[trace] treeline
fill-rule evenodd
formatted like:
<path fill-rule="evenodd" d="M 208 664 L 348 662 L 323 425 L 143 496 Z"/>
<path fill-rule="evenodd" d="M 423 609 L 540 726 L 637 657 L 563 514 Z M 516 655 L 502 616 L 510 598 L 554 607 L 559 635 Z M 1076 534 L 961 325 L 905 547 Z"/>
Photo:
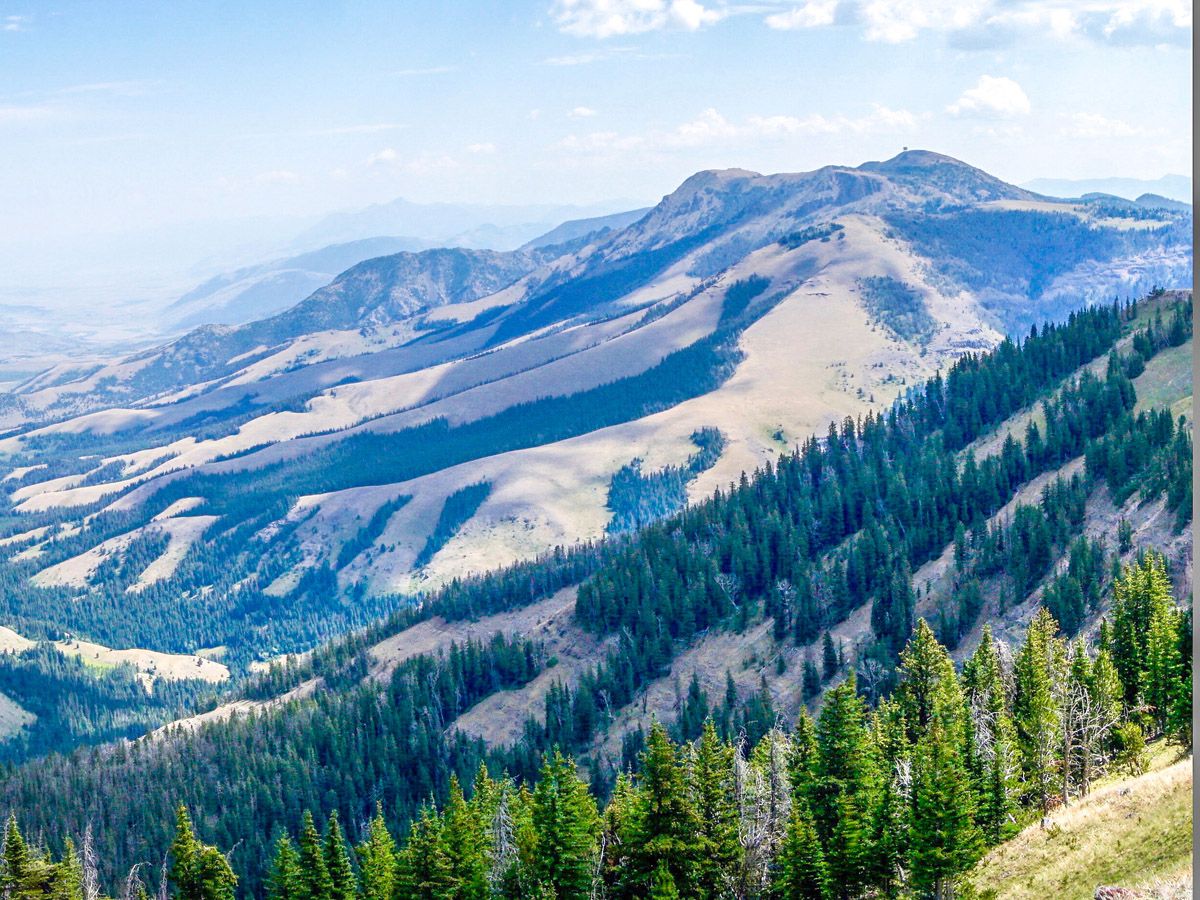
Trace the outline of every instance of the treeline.
<path fill-rule="evenodd" d="M 148 686 L 131 665 L 124 664 L 103 669 L 88 666 L 79 656 L 65 654 L 49 643 L 40 643 L 22 651 L 0 653 L 0 691 L 33 717 L 0 742 L 0 762 L 16 763 L 70 746 L 136 738 L 164 722 L 187 714 L 199 703 L 216 692 L 215 686 L 199 679 L 171 680 L 160 678 Z"/>
<path fill-rule="evenodd" d="M 670 465 L 648 474 L 641 470 L 642 460 L 636 459 L 617 470 L 610 479 L 607 504 L 613 515 L 605 529 L 609 534 L 616 534 L 634 531 L 681 510 L 687 505 L 687 484 L 716 464 L 724 448 L 726 439 L 717 428 L 706 427 L 696 430 L 691 436 L 692 441 L 699 449 L 682 466 Z"/>
<path fill-rule="evenodd" d="M 1057 637 L 1058 625 L 1044 609 L 1034 616 L 1021 646 L 1011 653 L 987 632 L 960 672 L 922 620 L 900 655 L 899 681 L 893 694 L 869 709 L 851 676 L 830 690 L 815 722 L 803 710 L 790 731 L 774 726 L 755 742 L 722 739 L 710 718 L 696 741 L 674 742 L 659 722 L 650 727 L 634 772 L 623 773 L 603 807 L 581 779 L 573 761 L 557 751 L 546 754 L 535 779 L 519 781 L 481 765 L 468 780 L 451 777 L 444 805 L 422 807 L 397 844 L 385 803 L 363 795 L 351 819 L 332 813 L 322 835 L 309 808 L 289 817 L 297 838 L 278 823 L 271 831 L 271 863 L 254 866 L 264 880 L 242 879 L 243 893 L 278 900 L 393 900 L 659 898 L 805 898 L 847 900 L 863 896 L 952 895 L 958 879 L 985 851 L 1057 806 L 1072 803 L 1113 766 L 1134 773 L 1145 768 L 1145 740 L 1163 735 L 1187 750 L 1191 744 L 1190 618 L 1175 608 L 1161 557 L 1148 555 L 1124 570 L 1096 649 Z M 179 810 L 172 848 L 162 867 L 170 894 L 189 900 L 226 900 L 234 896 L 235 872 L 249 848 L 240 845 L 228 859 L 198 841 L 186 811 Z M 32 855 L 10 821 L 5 848 L 5 873 L 28 873 Z"/>

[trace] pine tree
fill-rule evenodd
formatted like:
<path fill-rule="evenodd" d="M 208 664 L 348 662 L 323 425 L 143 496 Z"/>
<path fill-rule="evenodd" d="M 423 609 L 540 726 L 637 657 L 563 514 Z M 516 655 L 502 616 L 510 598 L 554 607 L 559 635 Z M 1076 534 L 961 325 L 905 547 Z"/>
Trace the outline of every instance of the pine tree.
<path fill-rule="evenodd" d="M 680 894 L 666 861 L 660 861 L 654 872 L 648 896 L 648 900 L 679 900 Z"/>
<path fill-rule="evenodd" d="M 23 892 L 25 885 L 30 873 L 31 856 L 19 828 L 15 815 L 10 814 L 5 830 L 3 846 L 3 866 L 0 872 L 0 885 L 6 898 L 14 897 Z"/>
<path fill-rule="evenodd" d="M 202 843 L 196 838 L 187 809 L 181 805 L 177 811 L 176 834 L 170 849 L 172 862 L 169 874 L 170 881 L 175 885 L 176 895 L 180 900 L 233 900 L 237 879 L 224 856 L 214 847 Z"/>
<path fill-rule="evenodd" d="M 1029 624 L 1025 642 L 1015 663 L 1015 680 L 1014 717 L 1025 777 L 1032 797 L 1044 820 L 1049 810 L 1062 723 L 1061 711 L 1055 698 L 1055 685 L 1066 675 L 1059 670 L 1061 654 L 1060 643 L 1055 637 L 1057 626 L 1049 612 L 1042 607 Z"/>
<path fill-rule="evenodd" d="M 539 882 L 553 891 L 553 895 L 561 900 L 584 900 L 591 896 L 599 827 L 599 813 L 586 785 L 579 778 L 572 760 L 555 751 L 554 755 L 545 757 L 533 795 L 532 821 L 536 836 L 535 875 Z"/>
<path fill-rule="evenodd" d="M 947 733 L 936 720 L 916 746 L 913 767 L 913 806 L 911 840 L 911 871 L 914 886 L 939 898 L 953 898 L 954 878 L 977 860 L 982 850 L 982 837 L 975 825 L 969 780 L 953 735 Z"/>
<path fill-rule="evenodd" d="M 834 676 L 840 666 L 840 661 L 838 651 L 834 644 L 830 634 L 827 630 L 824 634 L 822 642 L 822 654 L 823 676 L 826 681 Z"/>
<path fill-rule="evenodd" d="M 1169 601 L 1155 604 L 1147 629 L 1145 663 L 1143 673 L 1143 690 L 1157 733 L 1166 732 L 1180 677 L 1179 647 L 1177 615 L 1168 605 Z"/>
<path fill-rule="evenodd" d="M 367 837 L 356 849 L 361 875 L 361 900 L 392 900 L 395 883 L 396 853 L 395 843 L 388 830 L 383 816 L 381 804 L 377 803 L 375 815 L 370 822 Z M 293 900 L 289 897 L 283 900 Z"/>
<path fill-rule="evenodd" d="M 738 812 L 733 798 L 734 748 L 720 740 L 711 719 L 706 721 L 690 767 L 690 787 L 692 802 L 699 818 L 697 896 L 709 900 L 725 896 L 734 879 L 741 855 L 738 830 Z"/>
<path fill-rule="evenodd" d="M 333 887 L 320 835 L 316 828 L 312 813 L 305 810 L 299 841 L 299 878 L 297 900 L 332 900 Z"/>
<path fill-rule="evenodd" d="M 825 849 L 831 889 L 836 897 L 854 897 L 867 883 L 870 862 L 869 813 L 877 779 L 877 764 L 865 722 L 865 712 L 853 675 L 829 691 L 817 725 L 818 764 L 814 780 L 812 812 Z"/>
<path fill-rule="evenodd" d="M 451 871 L 451 863 L 441 839 L 441 822 L 429 807 L 424 807 L 413 824 L 407 841 L 397 858 L 395 900 L 441 900 L 454 896 L 455 884 Z"/>
<path fill-rule="evenodd" d="M 486 840 L 483 824 L 476 812 L 466 802 L 456 776 L 451 775 L 449 797 L 443 813 L 440 839 L 449 862 L 452 882 L 455 886 L 456 895 L 464 900 L 480 900 L 488 895 L 489 888 L 488 879 L 489 873 Z"/>
<path fill-rule="evenodd" d="M 689 799 L 684 772 L 675 749 L 661 723 L 654 722 L 646 739 L 645 749 L 641 756 L 641 765 L 622 837 L 625 854 L 619 896 L 631 898 L 643 896 L 650 890 L 661 865 L 670 874 L 675 889 L 687 896 L 695 895 L 698 851 L 694 839 L 701 825 Z"/>
<path fill-rule="evenodd" d="M 346 842 L 338 818 L 336 809 L 331 814 L 327 824 L 324 845 L 324 857 L 327 870 L 329 874 L 331 889 L 330 900 L 356 900 L 358 893 L 358 887 Z"/>
<path fill-rule="evenodd" d="M 829 895 L 828 877 L 822 848 L 807 803 L 802 801 L 793 805 L 789 819 L 786 836 L 780 851 L 773 886 L 773 896 L 783 900 L 825 900 Z"/>
<path fill-rule="evenodd" d="M 267 879 L 267 900 L 297 900 L 300 894 L 300 879 L 299 856 L 290 837 L 285 834 L 278 838 L 272 866 Z"/>

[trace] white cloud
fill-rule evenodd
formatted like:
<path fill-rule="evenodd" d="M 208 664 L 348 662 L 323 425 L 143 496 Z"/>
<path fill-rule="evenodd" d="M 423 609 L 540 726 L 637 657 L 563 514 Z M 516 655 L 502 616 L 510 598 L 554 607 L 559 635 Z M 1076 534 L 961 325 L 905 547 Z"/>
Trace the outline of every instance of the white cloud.
<path fill-rule="evenodd" d="M 407 158 L 403 157 L 393 148 L 388 147 L 373 154 L 367 159 L 367 167 L 379 170 L 395 170 L 413 174 L 424 174 L 458 167 L 458 162 L 445 154 L 425 154 Z"/>
<path fill-rule="evenodd" d="M 839 3 L 838 0 L 809 0 L 803 5 L 769 15 L 764 20 L 768 27 L 778 30 L 793 30 L 833 25 Z"/>
<path fill-rule="evenodd" d="M 497 148 L 495 144 L 491 142 L 481 142 L 468 145 L 466 149 L 470 153 L 478 155 L 489 155 L 495 153 Z"/>
<path fill-rule="evenodd" d="M 1190 0 L 793 0 L 786 4 L 726 3 L 719 0 L 552 0 L 551 15 L 561 31 L 575 36 L 604 39 L 672 28 L 693 31 L 734 15 L 761 14 L 766 25 L 775 30 L 797 30 L 857 23 L 865 40 L 892 43 L 909 42 L 924 33 L 941 34 L 960 49 L 985 49 L 1037 36 L 1065 39 L 1082 37 L 1101 43 L 1135 45 L 1190 44 L 1192 13 Z M 611 55 L 603 51 L 588 51 L 577 54 L 552 57 L 545 62 L 555 65 L 576 65 L 593 62 Z"/>
<path fill-rule="evenodd" d="M 705 109 L 696 118 L 670 129 L 651 132 L 645 135 L 625 135 L 612 131 L 598 131 L 583 135 L 571 135 L 559 142 L 557 148 L 576 152 L 608 154 L 637 149 L 669 151 L 727 143 L 744 143 L 781 138 L 827 134 L 911 131 L 918 123 L 917 116 L 905 110 L 894 110 L 877 104 L 869 114 L 857 118 L 840 115 L 829 117 L 816 114 L 804 117 L 782 115 L 752 116 L 739 123 L 730 120 L 714 108 Z"/>
<path fill-rule="evenodd" d="M 703 26 L 713 24 L 725 16 L 723 11 L 706 6 L 697 0 L 556 0 L 551 11 L 560 29 L 566 33 L 581 37 L 605 38 L 643 33 L 668 28 L 696 30 Z"/>
<path fill-rule="evenodd" d="M 9 15 L 0 19 L 0 31 L 9 32 L 14 32 L 23 31 L 30 20 L 28 16 L 14 15 Z"/>
<path fill-rule="evenodd" d="M 954 115 L 973 115 L 987 117 L 1010 117 L 1028 114 L 1031 110 L 1030 100 L 1019 84 L 1012 79 L 987 75 L 983 75 L 974 87 L 967 90 L 953 103 L 947 107 L 947 111 Z"/>
<path fill-rule="evenodd" d="M 367 166 L 385 166 L 397 164 L 399 156 L 395 150 L 389 147 L 381 150 L 368 157 L 367 162 Z"/>
<path fill-rule="evenodd" d="M 1079 112 L 1069 116 L 1069 124 L 1062 129 L 1063 134 L 1073 137 L 1088 138 L 1121 137 L 1133 137 L 1150 134 L 1147 130 L 1118 119 L 1112 119 L 1096 113 Z"/>
<path fill-rule="evenodd" d="M 597 115 L 597 111 L 592 108 L 584 106 L 577 106 L 567 113 L 569 118 L 589 118 Z"/>

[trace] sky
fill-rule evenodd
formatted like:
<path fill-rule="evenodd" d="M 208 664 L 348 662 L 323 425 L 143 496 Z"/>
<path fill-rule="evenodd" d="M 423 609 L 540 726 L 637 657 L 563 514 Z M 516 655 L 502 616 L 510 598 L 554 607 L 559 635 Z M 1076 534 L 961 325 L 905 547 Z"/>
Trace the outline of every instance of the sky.
<path fill-rule="evenodd" d="M 765 0 L 518 0 L 466 2 L 292 0 L 135 2 L 0 1 L 0 247 L 0 264 L 16 270 L 46 265 L 48 247 L 68 270 L 75 250 L 108 246 L 128 235 L 153 248 L 155 234 L 176 251 L 194 235 L 198 254 L 216 232 L 232 236 L 283 229 L 306 217 L 393 199 L 503 203 L 652 203 L 700 168 L 739 167 L 774 173 L 888 158 L 909 145 L 951 154 L 1017 184 L 1034 178 L 1155 177 L 1191 168 L 1191 4 L 1186 0 Z"/>

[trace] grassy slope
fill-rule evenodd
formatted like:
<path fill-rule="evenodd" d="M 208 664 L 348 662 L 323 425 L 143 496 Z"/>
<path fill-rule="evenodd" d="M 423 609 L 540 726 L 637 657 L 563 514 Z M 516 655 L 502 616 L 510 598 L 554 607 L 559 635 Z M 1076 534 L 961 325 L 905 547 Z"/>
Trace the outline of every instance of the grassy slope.
<path fill-rule="evenodd" d="M 1034 822 L 1011 840 L 994 849 L 969 873 L 969 879 L 982 895 L 1015 900 L 1091 898 L 1099 885 L 1118 885 L 1135 888 L 1185 880 L 1191 882 L 1192 789 L 1192 758 L 1180 760 L 1173 748 L 1159 747 L 1154 752 L 1151 772 L 1132 779 L 1111 778 L 1097 784 L 1089 796 L 1053 814 L 1046 830 Z"/>

